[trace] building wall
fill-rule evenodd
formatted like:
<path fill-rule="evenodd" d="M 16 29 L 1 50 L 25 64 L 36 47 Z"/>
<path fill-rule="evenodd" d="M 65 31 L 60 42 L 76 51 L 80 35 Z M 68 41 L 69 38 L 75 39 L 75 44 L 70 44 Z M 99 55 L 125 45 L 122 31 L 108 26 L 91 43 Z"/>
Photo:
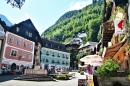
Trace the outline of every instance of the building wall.
<path fill-rule="evenodd" d="M 4 49 L 2 60 L 2 64 L 11 65 L 14 63 L 18 66 L 22 66 L 20 65 L 31 67 L 33 65 L 34 53 L 34 49 L 35 43 L 31 41 L 19 36 L 9 32 L 6 32 L 6 39 Z M 14 41 L 10 42 L 10 37 L 14 38 L 13 39 L 13 40 Z M 17 39 L 21 40 L 20 41 L 17 45 Z M 26 43 L 26 48 L 24 45 L 25 41 Z M 30 45 L 31 43 L 31 47 Z"/>
<path fill-rule="evenodd" d="M 85 47 L 80 49 L 78 53 L 78 54 L 85 53 L 91 51 L 95 50 L 94 49 L 93 46 L 88 46 L 90 47 Z"/>
<path fill-rule="evenodd" d="M 64 68 L 62 67 L 69 68 L 70 64 L 70 53 L 65 52 L 51 49 L 43 47 L 42 47 L 41 51 L 42 55 L 41 53 L 41 59 L 42 69 L 45 69 L 45 66 L 43 65 L 48 65 L 48 69 L 51 69 L 51 66 L 54 66 L 58 68 Z M 55 63 L 52 63 L 52 61 L 53 59 Z M 48 62 L 46 62 L 46 59 L 48 59 Z M 64 61 L 64 64 L 61 63 Z M 59 62 L 59 63 L 56 62 L 60 61 Z M 64 53 L 64 58 L 63 56 Z M 67 63 L 69 64 L 66 64 Z"/>

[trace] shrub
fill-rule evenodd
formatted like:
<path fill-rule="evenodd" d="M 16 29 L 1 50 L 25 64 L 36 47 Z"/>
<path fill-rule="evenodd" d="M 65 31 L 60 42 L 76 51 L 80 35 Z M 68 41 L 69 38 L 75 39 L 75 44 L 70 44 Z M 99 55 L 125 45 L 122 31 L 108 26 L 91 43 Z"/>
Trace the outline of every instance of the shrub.
<path fill-rule="evenodd" d="M 64 80 L 66 79 L 66 75 L 64 74 L 58 74 L 56 77 L 57 79 Z"/>
<path fill-rule="evenodd" d="M 107 59 L 107 61 L 106 59 L 102 66 L 97 69 L 97 72 L 94 73 L 94 75 L 103 77 L 106 76 L 104 77 L 109 77 L 115 74 L 119 68 L 119 66 L 115 61 L 111 59 Z"/>
<path fill-rule="evenodd" d="M 64 74 L 58 74 L 56 78 L 61 80 L 65 80 L 70 78 L 72 75 L 68 73 Z"/>

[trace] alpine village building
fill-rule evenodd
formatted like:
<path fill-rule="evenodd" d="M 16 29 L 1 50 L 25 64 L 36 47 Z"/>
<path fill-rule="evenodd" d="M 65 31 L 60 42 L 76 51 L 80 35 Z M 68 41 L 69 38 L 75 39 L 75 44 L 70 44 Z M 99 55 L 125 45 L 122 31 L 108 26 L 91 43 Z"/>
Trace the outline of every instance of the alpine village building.
<path fill-rule="evenodd" d="M 127 0 L 114 0 L 107 2 L 108 1 L 104 0 L 105 1 L 104 4 L 104 15 L 103 24 L 101 25 L 102 27 L 102 44 L 104 48 L 104 51 L 102 56 L 104 59 L 105 60 L 109 58 L 114 59 L 119 65 L 120 63 L 120 69 L 130 69 L 130 62 L 129 57 L 130 59 L 130 54 L 128 50 L 129 50 L 130 46 L 129 41 L 130 40 L 129 37 L 129 27 L 130 29 L 129 24 L 130 20 L 127 18 L 130 18 L 130 10 L 129 8 L 130 0 L 129 1 Z M 110 4 L 108 3 L 110 2 Z"/>
<path fill-rule="evenodd" d="M 58 68 L 65 68 L 63 69 L 69 68 L 70 63 L 70 55 L 63 45 L 59 43 L 52 42 L 52 44 L 48 43 L 52 41 L 45 42 L 47 41 L 45 40 L 43 40 L 39 34 L 39 33 L 35 27 L 30 19 L 28 19 L 26 20 L 21 22 L 10 27 L 5 27 L 4 29 L 8 29 L 7 30 L 5 33 L 5 42 L 3 46 L 3 48 L 1 48 L 1 60 L 0 64 L 2 68 L 0 69 L 7 69 L 5 70 L 10 71 L 15 70 L 17 73 L 17 71 L 21 71 L 21 68 L 29 68 L 33 69 L 34 68 L 34 64 L 37 63 L 39 66 L 40 64 L 41 69 L 46 69 L 46 65 L 48 65 L 48 69 L 47 70 L 51 69 L 52 66 L 56 66 Z M 48 62 L 43 62 L 43 59 L 48 59 Z M 51 55 L 53 53 L 51 53 L 52 51 L 55 55 L 56 56 Z M 1 28 L 0 26 L 0 30 L 3 31 L 5 31 Z M 48 55 L 46 55 L 47 51 L 50 54 Z M 3 40 L 1 35 L 1 40 Z M 45 46 L 48 45 L 49 47 Z M 5 32 L 0 32 L 3 33 Z M 59 57 L 60 55 L 60 59 Z"/>
<path fill-rule="evenodd" d="M 56 69 L 60 71 L 62 70 L 65 71 L 69 69 L 70 65 L 70 54 L 65 47 L 65 45 L 58 43 L 55 42 L 51 40 L 47 39 L 43 37 L 42 40 L 44 43 L 44 45 L 41 50 L 41 61 L 42 69 L 46 70 L 50 70 L 52 72 L 56 71 L 54 70 Z"/>

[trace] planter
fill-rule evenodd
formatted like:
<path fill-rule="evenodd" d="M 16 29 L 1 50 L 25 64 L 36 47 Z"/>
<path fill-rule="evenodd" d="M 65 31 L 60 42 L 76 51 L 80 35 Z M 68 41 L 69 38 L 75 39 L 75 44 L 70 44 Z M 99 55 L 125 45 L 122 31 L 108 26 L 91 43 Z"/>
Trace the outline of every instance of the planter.
<path fill-rule="evenodd" d="M 99 86 L 126 86 L 130 86 L 130 81 L 125 77 L 110 77 L 108 78 L 109 77 L 105 78 L 107 77 L 100 78 L 102 77 L 98 77 L 98 80 Z M 114 84 L 115 84 L 116 85 L 114 85 Z"/>

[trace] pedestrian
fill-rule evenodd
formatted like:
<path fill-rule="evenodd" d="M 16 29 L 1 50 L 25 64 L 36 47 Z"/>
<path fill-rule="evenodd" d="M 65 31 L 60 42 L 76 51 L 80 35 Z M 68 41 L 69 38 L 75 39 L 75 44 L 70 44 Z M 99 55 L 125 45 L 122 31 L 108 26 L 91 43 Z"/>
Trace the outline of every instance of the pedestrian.
<path fill-rule="evenodd" d="M 23 67 L 22 72 L 23 75 L 25 71 L 25 67 Z"/>
<path fill-rule="evenodd" d="M 87 70 L 88 70 L 88 74 L 92 74 L 93 73 L 91 65 L 88 65 Z"/>
<path fill-rule="evenodd" d="M 99 86 L 98 79 L 97 81 L 97 76 L 95 75 L 93 75 L 93 78 L 94 86 Z M 97 72 L 97 65 L 94 69 L 94 70 L 93 74 Z"/>

